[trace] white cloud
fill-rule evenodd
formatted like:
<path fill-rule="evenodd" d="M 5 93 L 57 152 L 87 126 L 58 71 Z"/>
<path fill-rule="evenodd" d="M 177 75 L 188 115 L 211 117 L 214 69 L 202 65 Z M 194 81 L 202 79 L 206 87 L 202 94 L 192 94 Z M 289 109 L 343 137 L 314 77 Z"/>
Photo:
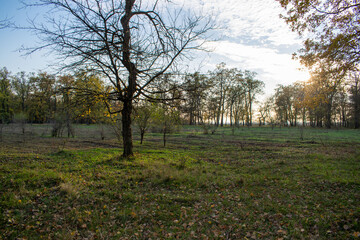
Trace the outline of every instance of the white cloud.
<path fill-rule="evenodd" d="M 286 45 L 299 44 L 300 41 L 295 33 L 291 32 L 289 28 L 283 20 L 279 18 L 279 14 L 285 12 L 278 3 L 273 0 L 254 0 L 250 1 L 246 0 L 200 0 L 186 1 L 178 0 L 176 1 L 181 7 L 183 3 L 185 7 L 193 10 L 194 11 L 202 11 L 202 13 L 215 16 L 216 21 L 218 25 L 223 28 L 222 33 L 225 37 L 237 38 L 242 42 L 244 37 L 254 40 L 262 40 L 267 39 L 272 45 Z"/>
<path fill-rule="evenodd" d="M 212 56 L 208 57 L 204 68 L 211 70 L 219 63 L 223 61 L 230 67 L 236 67 L 240 69 L 246 69 L 258 72 L 258 78 L 266 83 L 266 95 L 273 94 L 274 88 L 279 84 L 287 85 L 297 81 L 306 81 L 309 77 L 308 72 L 299 71 L 300 66 L 299 62 L 292 60 L 292 53 L 301 46 L 301 41 L 296 34 L 292 32 L 285 22 L 278 15 L 285 12 L 276 1 L 272 0 L 195 0 L 191 1 L 175 0 L 178 4 L 195 11 L 200 11 L 210 15 L 214 15 L 218 25 L 224 27 L 219 31 L 223 38 L 219 41 L 207 43 L 206 47 L 214 50 Z"/>

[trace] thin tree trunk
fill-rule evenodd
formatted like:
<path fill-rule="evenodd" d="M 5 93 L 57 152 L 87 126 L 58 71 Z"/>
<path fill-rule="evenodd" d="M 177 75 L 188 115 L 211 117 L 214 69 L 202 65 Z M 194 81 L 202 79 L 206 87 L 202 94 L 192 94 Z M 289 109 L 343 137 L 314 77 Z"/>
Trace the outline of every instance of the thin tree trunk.
<path fill-rule="evenodd" d="M 331 111 L 332 106 L 329 102 L 327 106 L 326 118 L 326 122 L 325 126 L 329 129 L 331 128 L 331 114 L 332 116 Z"/>
<path fill-rule="evenodd" d="M 220 122 L 221 107 L 221 101 L 220 99 L 220 104 L 218 108 L 216 119 L 216 126 L 219 126 Z"/>
<path fill-rule="evenodd" d="M 221 109 L 221 127 L 223 127 L 224 123 L 224 119 L 225 105 L 225 96 L 223 96 L 222 104 Z"/>
<path fill-rule="evenodd" d="M 359 106 L 358 102 L 355 102 L 354 111 L 354 128 L 356 129 L 360 128 L 360 121 Z"/>
<path fill-rule="evenodd" d="M 231 103 L 230 108 L 230 125 L 232 128 L 233 122 L 233 103 Z"/>
<path fill-rule="evenodd" d="M 163 131 L 163 145 L 165 148 L 166 144 L 166 134 L 167 128 L 165 124 Z"/>
<path fill-rule="evenodd" d="M 249 126 L 252 126 L 252 99 L 249 105 Z"/>
<path fill-rule="evenodd" d="M 144 134 L 145 134 L 145 130 L 141 129 L 141 139 L 140 144 L 144 143 L 143 142 Z"/>
<path fill-rule="evenodd" d="M 358 85 L 359 83 L 359 79 L 357 78 L 354 80 L 356 81 L 355 83 L 353 96 L 354 100 L 353 98 L 354 105 L 353 107 L 354 121 L 354 128 L 356 129 L 360 128 L 360 104 L 359 89 Z"/>

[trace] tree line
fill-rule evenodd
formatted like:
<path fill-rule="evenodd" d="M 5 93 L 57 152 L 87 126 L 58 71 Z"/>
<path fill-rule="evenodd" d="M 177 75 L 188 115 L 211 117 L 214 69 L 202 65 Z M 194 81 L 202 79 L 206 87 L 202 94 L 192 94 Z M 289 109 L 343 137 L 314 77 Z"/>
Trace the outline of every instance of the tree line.
<path fill-rule="evenodd" d="M 94 95 L 88 94 L 92 91 L 97 92 L 105 91 L 103 82 L 100 78 L 85 71 L 80 71 L 72 75 L 66 75 L 56 76 L 45 72 L 31 73 L 20 72 L 16 74 L 12 74 L 5 68 L 1 68 L 0 73 L 0 123 L 7 123 L 21 120 L 30 123 L 49 123 L 61 118 L 67 121 L 82 123 L 94 123 L 105 111 L 99 95 Z"/>
<path fill-rule="evenodd" d="M 360 86 L 359 82 L 360 78 L 358 73 L 354 73 L 343 79 L 332 78 L 324 73 L 313 76 L 306 82 L 297 82 L 290 85 L 280 85 L 275 89 L 275 93 L 260 105 L 259 110 L 259 121 L 268 122 L 272 124 L 278 124 L 286 126 L 303 126 L 308 125 L 314 127 L 323 127 L 330 128 L 334 126 L 360 128 L 359 118 L 360 120 Z"/>
<path fill-rule="evenodd" d="M 1 68 L 0 73 L 1 94 L 0 101 L 0 123 L 8 123 L 16 121 L 20 118 L 29 123 L 47 123 L 64 121 L 70 123 L 90 123 L 106 122 L 106 118 L 117 115 L 121 116 L 122 103 L 112 100 L 109 96 L 113 90 L 113 86 L 105 83 L 99 75 L 92 74 L 90 70 L 80 70 L 71 75 L 64 75 L 56 76 L 45 72 L 31 73 L 20 72 L 12 75 L 6 68 Z M 177 112 L 183 123 L 193 124 L 205 124 L 223 126 L 229 122 L 233 125 L 247 124 L 252 126 L 254 111 L 254 105 L 257 95 L 263 91 L 264 83 L 256 78 L 256 73 L 247 70 L 243 71 L 235 68 L 227 68 L 225 64 L 221 63 L 214 70 L 204 74 L 199 73 L 185 74 L 166 74 L 159 76 L 151 87 L 152 94 L 144 98 L 139 98 L 135 103 L 135 117 L 142 117 L 137 114 L 141 111 L 146 115 L 142 109 L 149 108 L 153 105 L 162 105 L 163 110 L 170 109 Z"/>
<path fill-rule="evenodd" d="M 165 74 L 157 79 L 151 88 L 153 94 L 144 98 L 140 98 L 135 102 L 133 119 L 141 134 L 141 140 L 152 121 L 161 125 L 161 131 L 166 134 L 171 131 L 174 123 L 217 127 L 227 125 L 234 127 L 245 126 L 252 126 L 255 120 L 260 126 L 266 124 L 288 126 L 298 126 L 327 127 L 338 126 L 359 128 L 360 110 L 360 93 L 359 74 L 354 73 L 345 79 L 332 79 L 326 74 L 312 76 L 307 82 L 296 82 L 290 85 L 280 85 L 275 89 L 275 93 L 262 102 L 257 99 L 263 93 L 264 83 L 256 78 L 256 72 L 234 68 L 229 68 L 222 62 L 213 70 L 206 73 L 176 74 Z M 111 100 L 108 95 L 113 91 L 112 86 L 105 83 L 99 75 L 94 74 L 89 70 L 80 70 L 72 74 L 56 76 L 45 72 L 31 73 L 20 72 L 12 75 L 7 69 L 3 67 L 0 71 L 0 123 L 6 123 L 23 121 L 29 123 L 54 123 L 53 136 L 58 136 L 61 129 L 66 128 L 68 137 L 73 135 L 71 124 L 76 123 L 109 123 L 121 120 L 121 103 Z M 121 126 L 119 136 L 121 140 Z"/>

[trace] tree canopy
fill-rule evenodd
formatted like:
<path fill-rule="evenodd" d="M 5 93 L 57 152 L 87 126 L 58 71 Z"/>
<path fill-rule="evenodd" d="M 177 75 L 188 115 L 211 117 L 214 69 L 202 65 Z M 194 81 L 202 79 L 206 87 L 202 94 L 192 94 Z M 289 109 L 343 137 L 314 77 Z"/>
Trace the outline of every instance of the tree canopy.
<path fill-rule="evenodd" d="M 287 16 L 282 16 L 291 27 L 293 31 L 295 31 L 307 38 L 302 49 L 299 52 L 300 59 L 303 64 L 308 67 L 316 67 L 320 64 L 326 63 L 336 69 L 340 73 L 359 69 L 360 57 L 360 5 L 359 1 L 345 0 L 319 0 L 315 1 L 295 0 L 280 0 L 280 5 L 287 10 Z"/>

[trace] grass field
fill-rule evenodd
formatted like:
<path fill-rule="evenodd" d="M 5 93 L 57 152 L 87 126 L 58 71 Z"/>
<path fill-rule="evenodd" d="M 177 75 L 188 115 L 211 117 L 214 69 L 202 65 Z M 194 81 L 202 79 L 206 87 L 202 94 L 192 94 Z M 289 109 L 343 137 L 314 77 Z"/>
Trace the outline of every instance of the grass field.
<path fill-rule="evenodd" d="M 279 128 L 259 127 L 232 129 L 228 127 L 218 128 L 215 134 L 204 135 L 200 127 L 183 127 L 180 132 L 170 135 L 165 148 L 162 144 L 162 135 L 158 133 L 148 133 L 143 144 L 139 145 L 139 138 L 136 132 L 134 138 L 135 156 L 130 159 L 121 159 L 122 150 L 109 129 L 105 131 L 105 139 L 101 141 L 99 125 L 76 126 L 76 138 L 50 138 L 51 127 L 46 125 L 26 126 L 24 135 L 17 126 L 7 126 L 3 128 L 0 146 L 0 239 L 360 239 L 360 131 L 345 129 Z"/>

